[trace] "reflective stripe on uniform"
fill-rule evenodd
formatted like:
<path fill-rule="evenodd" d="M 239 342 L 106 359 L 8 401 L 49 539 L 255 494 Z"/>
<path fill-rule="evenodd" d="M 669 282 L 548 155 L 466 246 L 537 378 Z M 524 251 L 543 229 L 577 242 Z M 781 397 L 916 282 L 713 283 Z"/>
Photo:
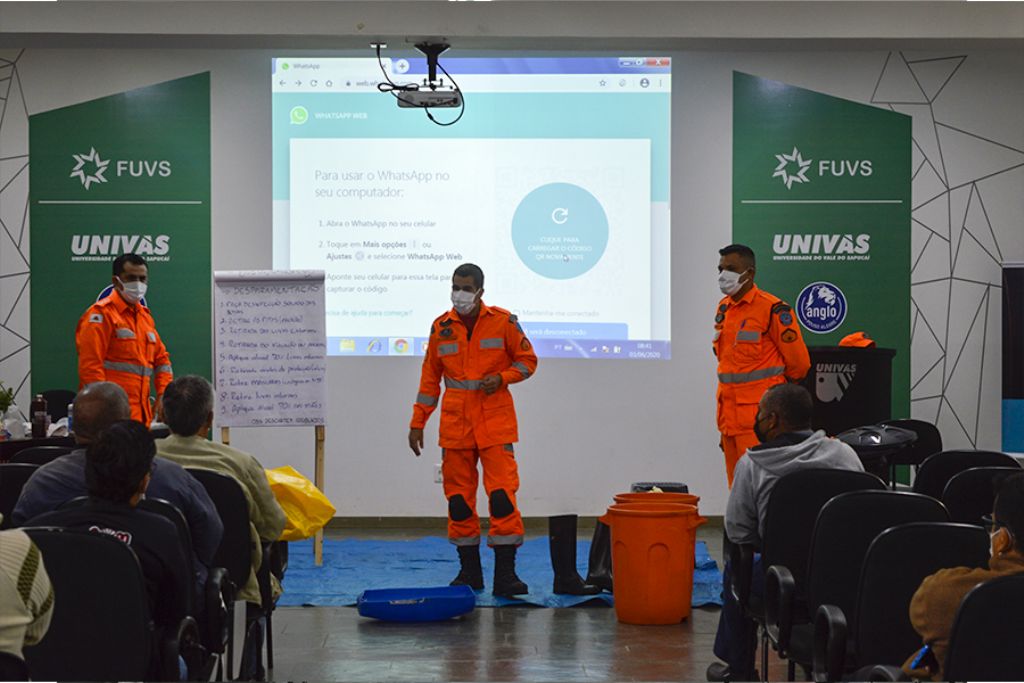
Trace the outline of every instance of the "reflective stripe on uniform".
<path fill-rule="evenodd" d="M 429 406 L 436 406 L 438 402 L 438 397 L 422 393 L 418 393 L 416 399 L 416 403 L 419 404 Z"/>
<path fill-rule="evenodd" d="M 458 343 L 447 343 L 445 344 L 440 344 L 438 347 L 438 355 L 443 356 L 450 355 L 458 353 Z"/>
<path fill-rule="evenodd" d="M 776 366 L 743 373 L 718 373 L 719 382 L 725 384 L 729 384 L 750 382 L 765 379 L 785 373 L 785 366 Z"/>
<path fill-rule="evenodd" d="M 528 378 L 531 374 L 528 367 L 522 363 L 518 362 L 513 362 L 512 367 L 520 371 L 524 379 Z"/>
<path fill-rule="evenodd" d="M 104 368 L 108 370 L 120 371 L 146 377 L 152 377 L 153 371 L 151 368 L 124 362 L 104 361 Z"/>
<path fill-rule="evenodd" d="M 523 544 L 524 540 L 524 535 L 510 535 L 502 536 L 497 535 L 488 537 L 488 546 L 504 546 L 509 545 L 518 546 Z"/>
<path fill-rule="evenodd" d="M 171 365 L 161 365 L 156 368 L 156 373 L 164 373 L 173 374 Z"/>
<path fill-rule="evenodd" d="M 477 390 L 481 389 L 483 384 L 482 380 L 458 380 L 444 375 L 444 382 L 446 389 Z"/>
<path fill-rule="evenodd" d="M 115 331 L 115 336 L 120 339 L 135 339 L 136 337 L 135 332 L 128 328 L 117 328 Z"/>
<path fill-rule="evenodd" d="M 480 536 L 473 536 L 471 537 L 455 537 L 449 538 L 449 541 L 456 546 L 478 546 L 480 543 Z"/>
<path fill-rule="evenodd" d="M 760 341 L 761 332 L 749 330 L 739 330 L 736 337 L 737 341 L 746 342 L 756 342 Z"/>
<path fill-rule="evenodd" d="M 504 339 L 499 337 L 500 338 L 491 338 L 481 339 L 480 344 L 480 349 L 487 349 L 504 348 Z"/>

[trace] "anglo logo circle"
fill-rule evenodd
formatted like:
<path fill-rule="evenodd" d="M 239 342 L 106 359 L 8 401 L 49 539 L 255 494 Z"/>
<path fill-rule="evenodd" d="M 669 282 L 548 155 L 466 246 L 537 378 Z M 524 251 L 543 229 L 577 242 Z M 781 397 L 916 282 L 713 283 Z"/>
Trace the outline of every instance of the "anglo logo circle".
<path fill-rule="evenodd" d="M 823 281 L 817 281 L 806 286 L 799 294 L 795 306 L 798 319 L 805 329 L 813 333 L 822 334 L 834 331 L 844 322 L 847 312 L 847 300 L 841 289 L 832 283 Z"/>

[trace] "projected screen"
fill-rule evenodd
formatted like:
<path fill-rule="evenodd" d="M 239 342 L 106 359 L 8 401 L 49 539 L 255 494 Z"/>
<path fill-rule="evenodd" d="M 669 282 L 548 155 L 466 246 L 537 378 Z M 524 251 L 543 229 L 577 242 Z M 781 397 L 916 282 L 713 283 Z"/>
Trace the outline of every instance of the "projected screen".
<path fill-rule="evenodd" d="M 274 268 L 325 270 L 328 355 L 423 355 L 432 321 L 450 307 L 451 275 L 459 263 L 474 262 L 485 271 L 484 301 L 513 311 L 542 357 L 619 358 L 668 358 L 670 354 L 670 60 L 663 57 L 544 58 L 444 58 L 440 61 L 461 88 L 467 108 L 454 126 L 436 126 L 421 109 L 399 108 L 393 96 L 376 90 L 385 73 L 397 83 L 422 82 L 428 69 L 424 59 L 278 58 L 272 61 L 273 116 Z M 459 109 L 433 109 L 438 122 L 453 121 Z"/>

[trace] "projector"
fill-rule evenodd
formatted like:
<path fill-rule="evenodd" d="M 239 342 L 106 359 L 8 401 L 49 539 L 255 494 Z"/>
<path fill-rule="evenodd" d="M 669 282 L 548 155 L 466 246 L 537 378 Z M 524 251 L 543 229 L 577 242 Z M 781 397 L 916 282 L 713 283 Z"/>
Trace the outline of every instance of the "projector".
<path fill-rule="evenodd" d="M 460 91 L 452 89 L 440 89 L 436 90 L 426 89 L 400 91 L 396 93 L 399 108 L 456 108 L 462 106 L 462 96 Z"/>

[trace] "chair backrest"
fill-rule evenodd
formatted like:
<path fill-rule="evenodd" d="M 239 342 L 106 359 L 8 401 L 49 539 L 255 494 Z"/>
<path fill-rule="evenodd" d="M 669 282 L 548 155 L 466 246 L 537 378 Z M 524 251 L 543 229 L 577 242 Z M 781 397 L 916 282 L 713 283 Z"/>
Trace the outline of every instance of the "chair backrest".
<path fill-rule="evenodd" d="M 71 452 L 74 448 L 61 446 L 34 446 L 36 447 L 27 448 L 18 452 L 12 456 L 10 462 L 15 463 L 27 463 L 37 465 L 44 465 L 66 454 Z"/>
<path fill-rule="evenodd" d="M 997 482 L 1004 477 L 1022 472 L 1021 468 L 1001 467 L 979 467 L 962 471 L 951 478 L 943 491 L 942 500 L 948 510 L 952 521 L 978 525 L 983 525 L 982 518 L 992 513 L 995 499 Z"/>
<path fill-rule="evenodd" d="M 943 673 L 945 680 L 1007 681 L 1024 681 L 1024 660 L 1020 646 L 1024 638 L 1024 575 L 1019 574 L 997 578 L 978 585 L 962 601 L 953 624 Z"/>
<path fill-rule="evenodd" d="M 766 515 L 764 537 L 762 541 L 762 566 L 781 565 L 787 567 L 793 575 L 799 594 L 803 594 L 804 580 L 813 529 L 820 510 L 834 496 L 852 491 L 869 490 L 885 490 L 886 484 L 876 476 L 863 472 L 833 469 L 807 469 L 788 474 L 778 480 L 769 498 Z"/>
<path fill-rule="evenodd" d="M 883 664 L 900 666 L 909 654 L 920 647 L 920 638 L 908 619 L 910 601 L 924 579 L 941 569 L 955 567 L 986 567 L 989 556 L 989 538 L 984 529 L 972 525 L 948 523 L 910 523 L 885 530 L 872 542 L 864 559 L 857 595 L 857 605 L 849 631 L 856 644 L 857 661 L 861 664 Z"/>
<path fill-rule="evenodd" d="M 74 400 L 76 396 L 76 392 L 63 389 L 55 389 L 42 392 L 43 397 L 47 402 L 47 412 L 53 422 L 68 416 L 68 407 Z"/>
<path fill-rule="evenodd" d="M 913 522 L 948 522 L 948 513 L 939 501 L 923 495 L 905 492 L 881 491 L 857 491 L 836 496 L 823 507 L 815 524 L 807 568 L 807 583 L 806 594 L 809 611 L 812 615 L 822 603 L 839 607 L 847 615 L 854 615 L 857 592 L 864 558 L 870 545 L 880 533 L 889 528 Z"/>
<path fill-rule="evenodd" d="M 898 427 L 912 431 L 917 434 L 917 439 L 913 445 L 894 454 L 894 464 L 918 465 L 932 455 L 942 450 L 942 439 L 938 428 L 930 422 L 914 419 L 895 419 L 884 421 L 880 424 Z"/>
<path fill-rule="evenodd" d="M 31 680 L 26 663 L 19 657 L 11 653 L 5 652 L 0 652 L 0 681 L 24 681 Z"/>
<path fill-rule="evenodd" d="M 163 517 L 169 521 L 175 526 L 181 546 L 182 554 L 191 564 L 193 556 L 193 552 L 190 528 L 184 515 L 176 506 L 164 499 L 146 496 L 138 502 L 137 508 Z M 187 614 L 193 614 L 191 603 Z M 187 595 L 191 601 L 191 591 Z"/>
<path fill-rule="evenodd" d="M 25 463 L 0 463 L 0 514 L 4 515 L 0 525 L 0 529 L 10 528 L 12 522 L 11 515 L 24 486 L 32 474 L 39 466 Z"/>
<path fill-rule="evenodd" d="M 196 468 L 185 469 L 202 484 L 216 507 L 224 528 L 221 542 L 214 557 L 213 566 L 225 568 L 231 581 L 240 588 L 246 584 L 252 571 L 252 557 L 248 502 L 238 481 L 227 475 L 209 470 Z"/>
<path fill-rule="evenodd" d="M 941 500 L 944 489 L 951 478 L 957 474 L 968 469 L 979 467 L 1021 467 L 1012 456 L 1000 452 L 973 450 L 949 450 L 934 454 L 923 462 L 913 483 L 913 491 Z"/>
<path fill-rule="evenodd" d="M 40 550 L 56 596 L 52 618 L 47 633 L 40 643 L 23 651 L 33 678 L 40 680 L 145 680 L 152 677 L 151 669 L 153 636 L 143 575 L 138 560 L 129 546 L 105 535 L 52 528 L 24 528 Z"/>

